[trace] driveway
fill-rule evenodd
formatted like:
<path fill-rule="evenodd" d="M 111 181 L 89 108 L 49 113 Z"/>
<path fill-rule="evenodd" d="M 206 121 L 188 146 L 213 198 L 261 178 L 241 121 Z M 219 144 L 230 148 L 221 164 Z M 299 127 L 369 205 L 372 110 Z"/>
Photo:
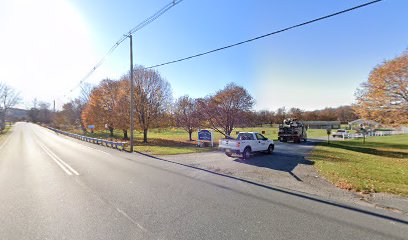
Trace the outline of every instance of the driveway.
<path fill-rule="evenodd" d="M 320 140 L 316 139 L 300 144 L 275 142 L 275 152 L 271 155 L 261 153 L 255 155 L 247 160 L 237 157 L 227 157 L 223 152 L 213 152 L 178 155 L 159 156 L 163 159 L 189 166 L 208 170 L 214 172 L 276 187 L 298 191 L 304 193 L 313 194 L 335 200 L 356 203 L 362 205 L 389 209 L 407 214 L 408 212 L 408 199 L 385 194 L 377 194 L 365 195 L 340 189 L 321 177 L 313 166 L 313 162 L 308 160 L 308 154 Z"/>

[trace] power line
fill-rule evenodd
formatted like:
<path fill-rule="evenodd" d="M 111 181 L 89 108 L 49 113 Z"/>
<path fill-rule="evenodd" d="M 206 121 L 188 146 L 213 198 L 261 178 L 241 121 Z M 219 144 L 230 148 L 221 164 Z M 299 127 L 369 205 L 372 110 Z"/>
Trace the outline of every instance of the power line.
<path fill-rule="evenodd" d="M 149 69 L 167 65 L 187 60 L 194 58 L 199 57 L 212 53 L 216 52 L 241 45 L 273 35 L 287 31 L 296 28 L 310 24 L 316 22 L 329 18 L 348 12 L 361 8 L 365 7 L 369 5 L 383 1 L 384 0 L 377 0 L 373 1 L 350 8 L 331 14 L 327 15 L 308 21 L 295 25 L 279 30 L 266 34 L 253 38 L 233 44 L 215 49 L 194 55 L 171 61 L 155 65 L 148 67 L 145 69 Z"/>
<path fill-rule="evenodd" d="M 128 36 L 140 30 L 154 21 L 165 13 L 172 8 L 183 1 L 184 0 L 174 0 L 167 4 L 159 10 L 154 14 L 140 23 L 129 31 L 128 33 L 124 34 L 123 35 L 107 52 L 96 64 L 79 82 L 75 87 L 70 90 L 70 92 L 72 92 L 88 79 L 96 70 L 98 68 L 103 64 L 106 60 L 115 50 L 120 44 L 128 38 Z M 65 94 L 64 97 L 66 96 Z"/>

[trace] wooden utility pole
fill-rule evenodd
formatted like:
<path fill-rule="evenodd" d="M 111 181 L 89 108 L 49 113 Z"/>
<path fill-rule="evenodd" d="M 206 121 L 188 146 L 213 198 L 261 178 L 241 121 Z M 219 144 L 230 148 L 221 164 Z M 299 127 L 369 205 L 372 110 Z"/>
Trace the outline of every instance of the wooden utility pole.
<path fill-rule="evenodd" d="M 129 34 L 130 42 L 130 150 L 131 154 L 133 152 L 134 142 L 134 97 L 134 90 L 133 71 L 133 49 L 132 36 L 133 35 Z"/>

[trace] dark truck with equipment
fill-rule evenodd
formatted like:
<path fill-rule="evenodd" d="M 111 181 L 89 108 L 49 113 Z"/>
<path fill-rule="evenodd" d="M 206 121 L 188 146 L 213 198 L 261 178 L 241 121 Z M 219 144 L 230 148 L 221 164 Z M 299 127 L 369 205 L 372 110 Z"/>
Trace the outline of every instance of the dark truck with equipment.
<path fill-rule="evenodd" d="M 301 122 L 296 119 L 292 119 L 288 118 L 290 119 L 286 119 L 282 122 L 284 123 L 280 125 L 279 126 L 278 138 L 280 142 L 285 142 L 292 141 L 296 143 L 300 143 L 302 141 L 306 142 L 307 140 L 307 132 L 306 134 L 307 129 L 302 122 Z"/>

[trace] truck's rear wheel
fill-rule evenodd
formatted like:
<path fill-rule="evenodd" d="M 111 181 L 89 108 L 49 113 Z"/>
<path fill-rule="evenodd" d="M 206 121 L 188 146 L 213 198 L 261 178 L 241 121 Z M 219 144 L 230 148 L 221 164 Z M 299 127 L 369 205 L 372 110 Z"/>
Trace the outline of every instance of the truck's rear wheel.
<path fill-rule="evenodd" d="M 251 150 L 248 146 L 247 148 L 245 148 L 242 154 L 244 160 L 245 159 L 249 159 L 250 158 Z"/>
<path fill-rule="evenodd" d="M 272 154 L 274 149 L 274 145 L 270 144 L 272 145 L 269 145 L 268 149 L 267 153 L 268 151 L 268 154 Z"/>

